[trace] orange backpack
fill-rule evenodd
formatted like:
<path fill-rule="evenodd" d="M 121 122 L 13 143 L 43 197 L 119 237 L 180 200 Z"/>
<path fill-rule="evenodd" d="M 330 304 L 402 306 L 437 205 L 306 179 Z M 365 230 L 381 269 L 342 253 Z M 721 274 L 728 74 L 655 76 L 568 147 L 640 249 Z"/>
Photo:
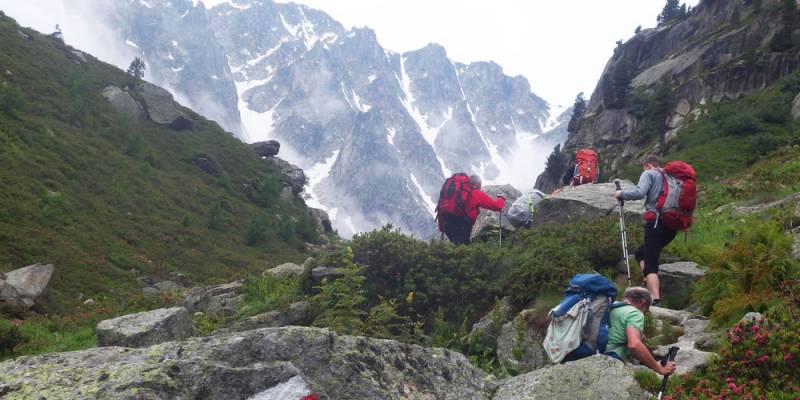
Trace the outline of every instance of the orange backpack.
<path fill-rule="evenodd" d="M 575 186 L 587 183 L 597 183 L 599 176 L 598 157 L 595 151 L 588 149 L 581 149 L 576 152 L 576 163 L 573 177 L 570 183 L 570 186 Z"/>

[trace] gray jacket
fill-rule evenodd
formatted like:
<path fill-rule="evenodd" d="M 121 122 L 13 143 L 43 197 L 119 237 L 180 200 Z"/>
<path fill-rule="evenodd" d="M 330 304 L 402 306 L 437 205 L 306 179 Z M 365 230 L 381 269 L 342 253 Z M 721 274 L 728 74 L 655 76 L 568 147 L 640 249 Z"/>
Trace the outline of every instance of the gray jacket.
<path fill-rule="evenodd" d="M 622 191 L 622 200 L 638 200 L 645 199 L 645 211 L 656 211 L 656 203 L 663 187 L 663 178 L 660 169 L 655 168 L 643 172 L 635 189 L 630 189 Z"/>

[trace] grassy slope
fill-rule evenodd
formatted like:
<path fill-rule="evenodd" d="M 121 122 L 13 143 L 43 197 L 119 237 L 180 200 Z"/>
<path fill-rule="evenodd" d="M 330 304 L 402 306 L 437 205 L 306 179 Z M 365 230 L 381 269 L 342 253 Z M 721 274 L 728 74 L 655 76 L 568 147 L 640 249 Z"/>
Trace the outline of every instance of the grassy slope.
<path fill-rule="evenodd" d="M 72 313 L 80 294 L 119 303 L 138 291 L 133 270 L 163 279 L 172 271 L 181 271 L 198 283 L 230 280 L 268 265 L 302 258 L 302 241 L 289 219 L 308 223 L 304 206 L 277 201 L 278 179 L 249 148 L 213 123 L 191 112 L 195 125 L 192 131 L 176 132 L 149 122 L 130 122 L 113 112 L 99 93 L 107 84 L 122 86 L 130 79 L 120 70 L 90 57 L 88 62 L 79 63 L 61 41 L 23 28 L 33 39 L 24 39 L 14 21 L 4 16 L 0 20 L 0 115 L 0 271 L 9 271 L 38 261 L 57 265 L 43 307 L 44 311 Z M 253 219 L 265 214 L 264 239 L 254 246 L 247 245 L 246 235 Z M 212 176 L 189 162 L 200 155 L 213 159 L 220 171 L 219 177 Z M 245 183 L 264 182 L 261 207 L 248 200 Z"/>

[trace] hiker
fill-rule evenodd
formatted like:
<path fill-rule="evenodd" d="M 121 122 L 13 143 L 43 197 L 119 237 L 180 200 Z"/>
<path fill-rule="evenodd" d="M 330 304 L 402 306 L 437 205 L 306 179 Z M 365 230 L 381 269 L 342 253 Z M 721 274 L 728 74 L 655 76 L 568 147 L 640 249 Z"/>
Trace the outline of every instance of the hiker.
<path fill-rule="evenodd" d="M 509 222 L 515 229 L 526 229 L 532 226 L 539 202 L 545 198 L 546 198 L 546 194 L 533 188 L 531 191 L 521 196 L 513 202 L 507 213 Z"/>
<path fill-rule="evenodd" d="M 660 306 L 660 283 L 658 275 L 659 269 L 659 260 L 662 249 L 675 238 L 677 231 L 669 228 L 663 223 L 659 223 L 659 211 L 657 207 L 657 202 L 663 190 L 664 180 L 660 157 L 654 155 L 648 155 L 641 162 L 644 170 L 640 177 L 637 187 L 633 189 L 615 191 L 614 196 L 619 200 L 636 200 L 645 199 L 644 230 L 644 242 L 635 253 L 635 257 L 639 264 L 644 278 L 644 282 L 653 300 L 653 305 Z"/>
<path fill-rule="evenodd" d="M 598 182 L 600 178 L 599 163 L 599 159 L 597 154 L 594 150 L 588 149 L 581 149 L 576 152 L 574 166 L 572 170 L 568 170 L 562 180 L 562 183 L 566 186 L 577 186 L 589 183 L 593 184 Z"/>
<path fill-rule="evenodd" d="M 610 327 L 608 335 L 608 344 L 606 350 L 606 355 L 623 361 L 629 352 L 644 365 L 662 375 L 671 375 L 675 370 L 677 365 L 673 362 L 668 362 L 662 366 L 653 356 L 642 340 L 642 334 L 644 327 L 644 313 L 648 312 L 653 300 L 647 289 L 636 287 L 630 287 L 624 293 L 622 302 L 618 302 L 613 305 L 610 314 Z"/>
<path fill-rule="evenodd" d="M 444 233 L 450 241 L 456 244 L 466 244 L 470 242 L 471 231 L 479 213 L 479 208 L 484 208 L 494 211 L 501 211 L 505 204 L 505 197 L 498 195 L 496 201 L 481 190 L 482 182 L 480 177 L 476 175 L 468 176 L 462 173 L 457 173 L 446 180 L 441 190 L 437 210 L 437 217 L 440 231 Z"/>

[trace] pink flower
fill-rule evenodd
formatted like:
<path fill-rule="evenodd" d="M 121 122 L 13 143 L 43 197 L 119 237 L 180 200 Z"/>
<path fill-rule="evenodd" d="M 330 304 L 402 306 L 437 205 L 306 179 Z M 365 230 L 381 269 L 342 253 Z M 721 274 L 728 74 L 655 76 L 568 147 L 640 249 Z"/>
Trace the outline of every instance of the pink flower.
<path fill-rule="evenodd" d="M 758 356 L 757 362 L 762 363 L 764 363 L 768 361 L 769 360 L 769 356 L 767 355 L 763 355 L 759 357 Z"/>
<path fill-rule="evenodd" d="M 758 325 L 752 325 L 750 329 L 750 331 L 754 333 L 759 331 L 760 329 Z"/>
<path fill-rule="evenodd" d="M 785 353 L 783 359 L 785 360 L 783 361 L 788 361 L 792 360 L 793 357 L 791 353 Z"/>
<path fill-rule="evenodd" d="M 18 319 L 12 319 L 10 322 L 12 326 L 16 328 L 17 327 L 22 323 L 22 320 Z"/>

